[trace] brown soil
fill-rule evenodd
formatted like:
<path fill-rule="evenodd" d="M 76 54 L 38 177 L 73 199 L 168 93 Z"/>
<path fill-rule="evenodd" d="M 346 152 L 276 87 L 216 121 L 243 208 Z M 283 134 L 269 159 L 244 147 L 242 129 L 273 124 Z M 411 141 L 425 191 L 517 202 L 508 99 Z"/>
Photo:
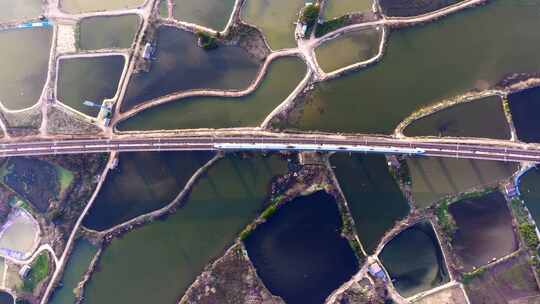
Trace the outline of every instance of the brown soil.
<path fill-rule="evenodd" d="M 271 294 L 266 288 L 258 276 L 245 251 L 242 245 L 237 243 L 228 250 L 225 255 L 207 268 L 197 279 L 182 298 L 179 304 L 212 304 L 216 303 L 225 304 L 248 303 L 273 304 L 284 304 L 282 299 Z"/>

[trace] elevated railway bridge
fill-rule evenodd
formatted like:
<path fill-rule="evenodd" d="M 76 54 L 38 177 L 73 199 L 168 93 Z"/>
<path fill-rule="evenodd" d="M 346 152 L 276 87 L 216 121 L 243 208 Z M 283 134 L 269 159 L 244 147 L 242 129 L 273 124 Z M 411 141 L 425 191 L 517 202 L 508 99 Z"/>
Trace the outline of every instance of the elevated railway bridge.
<path fill-rule="evenodd" d="M 481 139 L 476 140 L 464 139 L 445 140 L 429 139 L 399 139 L 380 136 L 342 136 L 322 134 L 302 134 L 298 133 L 290 134 L 263 132 L 215 134 L 197 134 L 197 136 L 189 134 L 138 134 L 114 135 L 110 138 L 64 138 L 46 139 L 37 137 L 20 140 L 0 140 L 0 157 L 60 154 L 72 154 L 105 152 L 160 151 L 190 151 L 199 150 L 230 151 L 305 151 L 398 154 L 475 159 L 520 162 L 525 161 L 540 162 L 540 145 L 527 145 L 509 141 L 493 141 Z"/>

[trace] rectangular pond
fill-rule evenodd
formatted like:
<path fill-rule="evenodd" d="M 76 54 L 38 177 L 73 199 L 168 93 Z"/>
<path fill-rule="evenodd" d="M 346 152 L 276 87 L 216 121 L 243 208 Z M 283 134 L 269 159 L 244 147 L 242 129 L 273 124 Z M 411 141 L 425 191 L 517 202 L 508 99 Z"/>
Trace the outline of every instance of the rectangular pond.
<path fill-rule="evenodd" d="M 84 50 L 91 50 L 117 48 L 130 48 L 133 42 L 140 23 L 140 19 L 138 15 L 121 15 L 123 16 L 105 17 L 95 17 L 85 18 L 80 21 L 79 28 L 79 35 L 78 39 L 80 48 Z"/>

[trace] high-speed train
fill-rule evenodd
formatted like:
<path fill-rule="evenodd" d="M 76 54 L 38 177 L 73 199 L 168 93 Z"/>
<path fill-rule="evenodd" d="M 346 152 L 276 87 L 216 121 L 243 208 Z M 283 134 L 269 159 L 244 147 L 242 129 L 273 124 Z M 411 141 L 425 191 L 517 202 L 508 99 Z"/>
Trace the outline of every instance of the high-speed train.
<path fill-rule="evenodd" d="M 424 149 L 416 148 L 390 147 L 378 147 L 355 145 L 331 145 L 301 144 L 293 145 L 269 143 L 255 143 L 251 144 L 241 143 L 237 144 L 233 143 L 226 143 L 222 144 L 215 144 L 214 148 L 218 150 L 232 151 L 253 150 L 287 151 L 316 151 L 339 152 L 359 152 L 376 153 L 399 154 L 422 154 L 426 152 Z"/>

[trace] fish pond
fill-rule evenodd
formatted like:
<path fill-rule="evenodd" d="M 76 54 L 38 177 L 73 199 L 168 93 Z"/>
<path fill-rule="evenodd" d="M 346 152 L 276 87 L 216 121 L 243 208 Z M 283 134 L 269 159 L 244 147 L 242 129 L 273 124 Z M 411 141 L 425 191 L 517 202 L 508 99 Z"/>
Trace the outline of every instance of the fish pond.
<path fill-rule="evenodd" d="M 298 19 L 298 15 L 305 4 L 305 0 L 249 0 L 244 3 L 242 10 L 242 20 L 261 29 L 271 49 L 275 50 L 296 47 L 296 43 L 294 34 L 295 28 L 295 23 Z"/>
<path fill-rule="evenodd" d="M 510 109 L 518 138 L 522 141 L 527 142 L 540 142 L 540 128 L 537 122 L 538 118 L 536 114 L 540 111 L 540 87 L 533 88 L 510 94 L 508 98 Z"/>
<path fill-rule="evenodd" d="M 78 240 L 75 244 L 64 272 L 60 287 L 55 290 L 49 303 L 52 304 L 62 304 L 75 303 L 75 297 L 74 290 L 81 281 L 98 249 L 86 240 Z"/>
<path fill-rule="evenodd" d="M 409 297 L 420 292 L 428 290 L 441 285 L 449 281 L 449 277 L 442 252 L 433 228 L 429 222 L 421 222 L 401 232 L 390 241 L 385 246 L 379 257 L 390 276 L 394 285 L 399 293 L 404 297 Z"/>
<path fill-rule="evenodd" d="M 371 11 L 373 4 L 373 0 L 329 0 L 326 1 L 323 14 L 325 19 L 327 20 L 339 17 L 349 13 Z"/>
<path fill-rule="evenodd" d="M 121 15 L 123 16 L 105 17 L 92 17 L 82 19 L 79 26 L 79 44 L 81 49 L 86 50 L 106 49 L 117 48 L 130 48 L 133 42 L 136 33 L 140 23 L 140 19 L 138 15 Z"/>
<path fill-rule="evenodd" d="M 235 2 L 235 0 L 173 0 L 173 17 L 177 20 L 196 24 L 219 31 L 223 30 L 230 18 Z"/>
<path fill-rule="evenodd" d="M 391 133 L 402 120 L 416 110 L 443 99 L 453 97 L 474 89 L 484 89 L 494 85 L 511 73 L 537 72 L 540 68 L 540 37 L 523 28 L 540 28 L 540 20 L 537 13 L 540 8 L 540 0 L 527 1 L 527 6 L 521 1 L 495 0 L 480 8 L 469 9 L 423 26 L 396 30 L 390 34 L 384 57 L 379 63 L 359 71 L 330 81 L 317 84 L 312 92 L 299 99 L 295 110 L 290 113 L 288 123 L 278 122 L 275 127 L 339 132 Z"/>
<path fill-rule="evenodd" d="M 138 6 L 143 4 L 144 0 L 94 0 L 90 1 L 86 0 L 59 0 L 61 10 L 62 10 L 68 13 L 75 14 L 89 12 L 105 11 L 127 9 L 135 8 Z"/>
<path fill-rule="evenodd" d="M 217 162 L 195 185 L 186 201 L 178 208 L 174 214 L 130 232 L 119 238 L 113 240 L 103 252 L 98 265 L 101 270 L 93 274 L 85 293 L 85 304 L 92 303 L 175 303 L 209 262 L 223 254 L 226 248 L 230 246 L 241 230 L 256 217 L 257 213 L 264 208 L 272 178 L 287 172 L 287 163 L 279 158 L 258 156 L 247 158 L 236 155 L 229 155 Z"/>
<path fill-rule="evenodd" d="M 514 163 L 508 163 L 495 161 L 464 159 L 447 158 L 425 157 L 412 157 L 407 160 L 412 186 L 412 194 L 415 205 L 419 208 L 425 208 L 448 195 L 455 195 L 475 188 L 489 186 L 508 178 L 518 170 L 518 165 Z"/>
<path fill-rule="evenodd" d="M 456 223 L 458 229 L 453 238 L 452 243 L 452 247 L 463 262 L 466 271 L 471 271 L 476 268 L 486 264 L 492 260 L 500 258 L 509 254 L 517 249 L 518 243 L 513 230 L 512 216 L 507 206 L 505 197 L 499 192 L 493 192 L 483 196 L 470 199 L 465 199 L 449 205 L 449 211 Z"/>
<path fill-rule="evenodd" d="M 0 44 L 3 46 L 0 49 L 0 64 L 2 68 L 0 75 L 0 102 L 9 109 L 13 110 L 17 110 L 29 107 L 37 103 L 41 95 L 47 76 L 49 57 L 52 39 L 52 27 L 39 27 L 41 28 L 17 29 L 0 31 Z"/>
<path fill-rule="evenodd" d="M 456 137 L 478 137 L 483 138 L 506 139 L 510 139 L 510 129 L 503 108 L 502 99 L 498 96 L 490 96 L 469 102 L 456 105 L 436 112 L 415 121 L 405 128 L 404 133 L 407 136 L 425 136 Z M 487 119 L 490 123 L 485 123 Z"/>
<path fill-rule="evenodd" d="M 262 280 L 271 293 L 281 297 L 289 304 L 313 303 L 323 303 L 327 296 L 356 273 L 358 269 L 358 261 L 347 240 L 341 237 L 342 220 L 334 197 L 322 191 L 310 195 L 296 198 L 281 207 L 264 223 L 257 227 L 253 233 L 244 241 L 249 256 Z"/>
<path fill-rule="evenodd" d="M 18 0 L 16 1 L 4 1 L 0 2 L 0 22 L 12 21 L 17 20 L 32 19 L 36 18 L 43 13 L 42 0 Z"/>
<path fill-rule="evenodd" d="M 459 2 L 463 0 L 380 0 L 380 5 L 385 15 L 389 16 L 404 17 L 420 15 L 424 14 L 441 9 L 448 6 Z"/>
<path fill-rule="evenodd" d="M 83 225 L 88 228 L 101 231 L 122 223 L 141 215 L 163 207 L 171 203 L 182 190 L 195 171 L 204 165 L 214 154 L 210 152 L 137 152 L 120 154 L 118 166 L 110 172 L 88 214 L 83 221 Z"/>
<path fill-rule="evenodd" d="M 373 252 L 381 238 L 387 230 L 391 229 L 395 222 L 406 216 L 410 209 L 407 201 L 396 182 L 390 174 L 385 157 L 381 156 L 338 153 L 333 155 L 330 160 L 342 191 L 343 191 L 354 220 L 357 233 L 366 251 Z"/>
<path fill-rule="evenodd" d="M 246 89 L 255 79 L 261 63 L 254 59 L 243 48 L 236 46 L 225 46 L 221 45 L 215 50 L 205 50 L 197 45 L 197 37 L 192 33 L 172 27 L 162 26 L 157 31 L 157 50 L 154 59 L 151 63 L 150 71 L 133 74 L 129 82 L 125 98 L 122 105 L 122 110 L 124 111 L 152 99 L 176 92 L 200 89 L 229 90 L 237 90 Z"/>
<path fill-rule="evenodd" d="M 121 76 L 124 70 L 125 60 L 123 56 L 117 55 L 113 56 L 83 57 L 59 59 L 59 72 L 57 84 L 57 96 L 58 100 L 76 110 L 93 117 L 98 115 L 100 108 L 88 106 L 83 104 L 87 100 L 99 105 L 106 99 L 115 98 Z"/>
<path fill-rule="evenodd" d="M 215 97 L 194 97 L 175 101 L 146 110 L 121 123 L 118 127 L 121 130 L 135 130 L 201 128 L 255 127 L 261 124 L 267 115 L 291 94 L 298 85 L 306 73 L 306 67 L 301 59 L 294 57 L 285 57 L 277 59 L 270 64 L 262 82 L 254 92 L 244 97 L 237 98 Z"/>
<path fill-rule="evenodd" d="M 540 168 L 534 167 L 521 176 L 519 180 L 519 187 L 521 198 L 525 203 L 534 220 L 537 224 L 540 223 Z"/>
<path fill-rule="evenodd" d="M 382 38 L 382 27 L 372 27 L 363 29 L 345 34 L 327 42 L 316 48 L 316 55 L 317 61 L 321 68 L 326 72 L 331 72 L 346 67 L 350 65 L 368 60 L 374 57 L 378 54 Z"/>
<path fill-rule="evenodd" d="M 9 293 L 4 291 L 0 291 L 0 304 L 12 304 L 15 302 L 13 296 Z"/>

